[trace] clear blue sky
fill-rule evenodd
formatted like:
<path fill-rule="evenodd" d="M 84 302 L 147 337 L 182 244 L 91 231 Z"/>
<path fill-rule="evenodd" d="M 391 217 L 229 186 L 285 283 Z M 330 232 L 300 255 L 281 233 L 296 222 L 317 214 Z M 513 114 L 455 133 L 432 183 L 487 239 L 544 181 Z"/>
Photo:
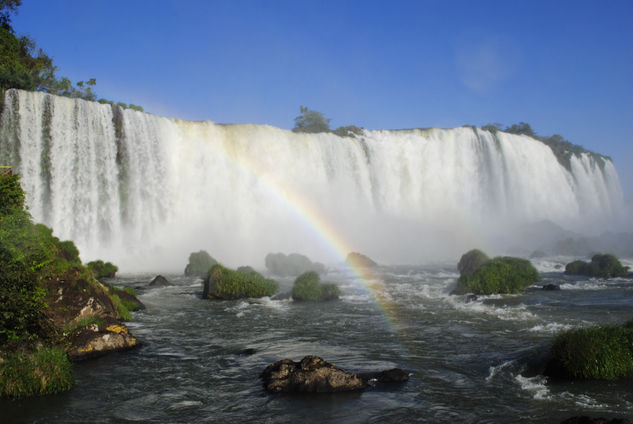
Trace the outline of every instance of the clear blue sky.
<path fill-rule="evenodd" d="M 301 104 L 322 112 L 337 126 L 352 124 L 372 129 L 391 129 L 421 127 L 452 127 L 468 124 L 529 122 L 539 135 L 560 134 L 576 144 L 613 157 L 629 199 L 633 194 L 633 1 L 526 0 L 432 1 L 258 0 L 25 0 L 13 22 L 17 33 L 31 36 L 54 60 L 60 75 L 75 81 L 96 78 L 98 95 L 112 100 L 138 104 L 155 114 L 189 120 L 210 120 L 221 123 L 259 123 L 290 129 Z"/>

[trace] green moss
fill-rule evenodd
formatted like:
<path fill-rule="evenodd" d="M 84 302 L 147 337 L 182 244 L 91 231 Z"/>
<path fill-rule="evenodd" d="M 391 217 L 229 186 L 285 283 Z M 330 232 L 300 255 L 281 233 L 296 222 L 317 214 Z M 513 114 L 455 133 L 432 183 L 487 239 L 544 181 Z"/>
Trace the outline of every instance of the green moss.
<path fill-rule="evenodd" d="M 241 273 L 227 268 L 219 264 L 215 264 L 211 268 L 204 283 L 203 297 L 207 298 L 234 299 L 250 297 L 260 297 L 273 295 L 278 289 L 278 283 L 273 280 L 267 279 L 257 273 Z"/>
<path fill-rule="evenodd" d="M 462 275 L 459 277 L 456 293 L 469 293 L 489 295 L 490 294 L 501 294 L 518 293 L 541 279 L 537 270 L 533 267 L 529 261 L 522 259 L 510 257 L 497 257 L 483 264 L 473 272 L 469 274 Z"/>
<path fill-rule="evenodd" d="M 474 249 L 462 255 L 458 264 L 458 269 L 461 275 L 469 274 L 477 270 L 482 265 L 490 260 L 490 259 L 485 253 L 478 249 Z"/>
<path fill-rule="evenodd" d="M 572 379 L 593 379 L 610 380 L 633 377 L 633 329 L 630 322 L 622 326 L 604 326 L 569 330 L 561 333 L 555 337 L 551 350 L 551 358 L 546 371 L 549 376 Z"/>
<path fill-rule="evenodd" d="M 124 286 L 123 291 L 131 295 L 132 296 L 137 296 L 137 293 L 135 289 L 131 287 L 125 287 Z"/>
<path fill-rule="evenodd" d="M 86 267 L 91 270 L 92 270 L 94 274 L 96 279 L 107 278 L 114 278 L 119 268 L 113 264 L 109 262 L 105 262 L 101 260 L 97 260 L 86 263 Z"/>
<path fill-rule="evenodd" d="M 212 266 L 218 263 L 209 253 L 203 250 L 197 252 L 191 253 L 189 257 L 189 261 L 185 269 L 184 273 L 188 276 L 198 276 L 202 277 L 206 276 Z"/>
<path fill-rule="evenodd" d="M 54 348 L 50 349 L 41 349 L 30 355 L 16 353 L 5 359 L 0 366 L 0 396 L 15 398 L 19 398 L 57 393 L 69 390 L 73 384 L 73 378 L 71 365 L 65 353 L 61 349 Z"/>
<path fill-rule="evenodd" d="M 127 305 L 123 302 L 121 300 L 119 296 L 113 293 L 110 297 L 116 306 L 120 319 L 124 321 L 129 321 L 131 318 L 130 308 L 126 307 L 131 305 Z"/>
<path fill-rule="evenodd" d="M 565 274 L 574 275 L 582 275 L 590 277 L 605 278 L 623 277 L 627 275 L 630 268 L 622 266 L 618 258 L 610 254 L 595 254 L 592 258 L 590 263 L 578 260 L 567 264 L 565 270 Z"/>
<path fill-rule="evenodd" d="M 320 284 L 320 279 L 319 274 L 313 271 L 309 271 L 299 276 L 295 281 L 292 290 L 292 299 L 298 301 L 318 301 L 335 300 L 339 298 L 340 294 L 340 290 L 337 285 L 330 283 Z"/>

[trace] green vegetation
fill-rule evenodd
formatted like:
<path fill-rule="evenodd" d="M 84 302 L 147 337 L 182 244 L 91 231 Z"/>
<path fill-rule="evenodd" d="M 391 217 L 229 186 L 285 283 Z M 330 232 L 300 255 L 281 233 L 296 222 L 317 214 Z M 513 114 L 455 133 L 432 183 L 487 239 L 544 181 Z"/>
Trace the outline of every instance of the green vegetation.
<path fill-rule="evenodd" d="M 493 123 L 480 127 L 496 135 L 497 130 L 513 134 L 526 135 L 538 140 L 549 146 L 556 157 L 559 163 L 567 169 L 571 171 L 571 157 L 575 156 L 579 157 L 582 153 L 587 153 L 603 168 L 606 160 L 611 160 L 608 156 L 601 155 L 587 150 L 581 146 L 572 143 L 565 139 L 560 134 L 555 134 L 550 137 L 537 135 L 528 123 L 522 122 L 517 123 L 502 129 L 501 124 Z"/>
<path fill-rule="evenodd" d="M 131 305 L 133 310 L 137 304 L 135 302 L 133 306 L 129 302 L 124 303 L 119 296 L 115 294 L 110 296 L 117 308 L 118 314 L 120 318 L 124 321 L 129 321 L 131 318 L 130 309 L 127 307 Z"/>
<path fill-rule="evenodd" d="M 458 264 L 458 269 L 461 275 L 471 274 L 479 268 L 485 263 L 489 261 L 490 259 L 485 253 L 478 249 L 473 249 L 463 255 L 460 260 Z"/>
<path fill-rule="evenodd" d="M 23 397 L 43 395 L 69 390 L 73 384 L 72 368 L 66 354 L 60 349 L 53 348 L 49 349 L 43 348 L 31 354 L 15 353 L 7 357 L 0 366 L 0 397 L 23 398 Z"/>
<path fill-rule="evenodd" d="M 461 273 L 455 293 L 462 294 L 469 293 L 489 295 L 494 294 L 507 294 L 520 292 L 534 283 L 540 281 L 540 275 L 528 260 L 511 257 L 497 257 L 490 259 L 482 252 L 476 249 L 468 252 L 462 256 L 458 266 Z"/>
<path fill-rule="evenodd" d="M 34 40 L 24 36 L 16 36 L 11 23 L 11 16 L 17 13 L 18 8 L 22 4 L 21 0 L 0 0 L 0 92 L 12 88 L 27 90 L 35 90 L 57 95 L 94 101 L 97 97 L 93 90 L 97 80 L 93 78 L 83 81 L 79 81 L 74 85 L 68 78 L 55 76 L 58 68 L 53 64 L 53 60 L 41 49 L 37 49 Z M 141 106 L 120 104 L 122 107 L 143 111 Z M 99 103 L 115 104 L 113 102 L 100 98 Z"/>
<path fill-rule="evenodd" d="M 337 285 L 330 283 L 321 284 L 319 274 L 313 271 L 309 271 L 299 276 L 295 281 L 292 290 L 292 298 L 296 301 L 320 301 L 337 300 L 340 295 L 340 290 Z"/>
<path fill-rule="evenodd" d="M 198 276 L 202 277 L 206 276 L 212 266 L 218 263 L 214 258 L 209 255 L 209 253 L 203 250 L 197 252 L 191 253 L 189 257 L 189 261 L 184 271 L 185 275 L 190 276 Z"/>
<path fill-rule="evenodd" d="M 93 261 L 87 263 L 86 265 L 94 274 L 97 279 L 108 278 L 114 278 L 119 268 L 113 264 L 109 262 L 105 262 L 105 263 L 101 260 L 97 260 Z"/>
<path fill-rule="evenodd" d="M 267 279 L 255 272 L 251 273 L 242 273 L 227 268 L 219 264 L 215 264 L 210 269 L 207 277 L 204 282 L 203 298 L 236 299 L 250 297 L 260 297 L 273 295 L 278 289 L 278 283 L 273 280 Z"/>
<path fill-rule="evenodd" d="M 124 287 L 122 290 L 132 296 L 137 296 L 137 293 L 135 289 L 131 287 Z"/>
<path fill-rule="evenodd" d="M 350 137 L 362 134 L 362 128 L 353 125 L 340 127 L 335 130 L 331 130 L 329 126 L 331 119 L 327 118 L 320 112 L 309 109 L 308 107 L 300 106 L 300 115 L 294 118 L 295 125 L 292 131 L 299 133 L 333 133 L 341 137 Z"/>
<path fill-rule="evenodd" d="M 105 321 L 101 318 L 97 316 L 90 316 L 83 319 L 78 322 L 73 324 L 66 327 L 64 331 L 67 333 L 71 333 L 80 328 L 87 327 L 93 325 L 97 325 L 97 327 L 101 328 L 105 326 Z"/>
<path fill-rule="evenodd" d="M 572 262 L 567 264 L 565 270 L 565 274 L 574 275 L 582 275 L 591 277 L 606 278 L 625 277 L 628 273 L 630 268 L 622 266 L 618 258 L 611 254 L 595 254 L 592 258 L 590 263 L 578 260 Z"/>
<path fill-rule="evenodd" d="M 592 379 L 611 380 L 633 377 L 633 321 L 629 322 L 622 326 L 616 326 L 610 325 L 570 330 L 560 333 L 555 337 L 551 350 L 551 357 L 545 373 L 553 377 L 572 379 Z"/>

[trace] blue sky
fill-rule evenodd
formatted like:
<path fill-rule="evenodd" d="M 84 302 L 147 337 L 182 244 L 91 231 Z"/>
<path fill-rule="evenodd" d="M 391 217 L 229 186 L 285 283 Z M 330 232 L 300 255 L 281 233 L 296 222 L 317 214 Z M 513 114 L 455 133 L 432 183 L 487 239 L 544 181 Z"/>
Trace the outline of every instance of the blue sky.
<path fill-rule="evenodd" d="M 225 123 L 256 123 L 291 128 L 302 104 L 331 117 L 333 127 L 352 124 L 371 129 L 392 129 L 422 127 L 452 127 L 468 124 L 529 122 L 539 135 L 561 134 L 572 142 L 613 157 L 628 198 L 633 196 L 633 0 L 557 1 L 514 0 L 445 1 L 332 1 L 92 0 L 25 0 L 13 22 L 16 32 L 31 36 L 54 60 L 60 75 L 75 81 L 97 78 L 96 92 L 103 98 L 142 105 L 146 111 L 169 117 Z"/>

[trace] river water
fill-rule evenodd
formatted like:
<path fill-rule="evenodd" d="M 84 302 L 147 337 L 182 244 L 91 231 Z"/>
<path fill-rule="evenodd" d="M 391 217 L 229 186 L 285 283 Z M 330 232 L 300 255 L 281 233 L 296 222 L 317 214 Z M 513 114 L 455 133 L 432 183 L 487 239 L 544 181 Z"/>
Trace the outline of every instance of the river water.
<path fill-rule="evenodd" d="M 391 423 L 414 422 L 445 423 L 555 423 L 574 415 L 633 417 L 633 385 L 630 381 L 565 383 L 551 382 L 535 373 L 535 359 L 545 354 L 556 331 L 595 324 L 621 323 L 633 318 L 633 279 L 604 280 L 566 277 L 559 271 L 566 258 L 553 258 L 535 262 L 545 280 L 520 295 L 484 296 L 469 302 L 465 296 L 450 296 L 458 275 L 453 265 L 426 267 L 385 267 L 378 274 L 380 284 L 370 291 L 354 276 L 341 271 L 331 271 L 322 279 L 340 284 L 342 300 L 321 304 L 298 303 L 282 298 L 229 301 L 201 300 L 202 280 L 169 274 L 172 287 L 148 288 L 148 283 L 155 275 L 124 275 L 112 281 L 115 285 L 135 287 L 148 309 L 134 313 L 129 328 L 144 343 L 140 349 L 111 355 L 75 366 L 76 386 L 68 393 L 30 400 L 0 401 L 1 423 L 114 423 L 137 422 L 160 423 L 326 423 Z M 406 384 L 356 393 L 286 395 L 265 393 L 259 373 L 269 364 L 284 357 L 299 360 L 307 354 L 316 354 L 344 369 L 363 372 L 400 366 L 411 374 Z M 543 291 L 538 288 L 547 282 L 561 285 L 561 291 Z M 281 292 L 289 292 L 292 281 L 280 280 Z"/>

